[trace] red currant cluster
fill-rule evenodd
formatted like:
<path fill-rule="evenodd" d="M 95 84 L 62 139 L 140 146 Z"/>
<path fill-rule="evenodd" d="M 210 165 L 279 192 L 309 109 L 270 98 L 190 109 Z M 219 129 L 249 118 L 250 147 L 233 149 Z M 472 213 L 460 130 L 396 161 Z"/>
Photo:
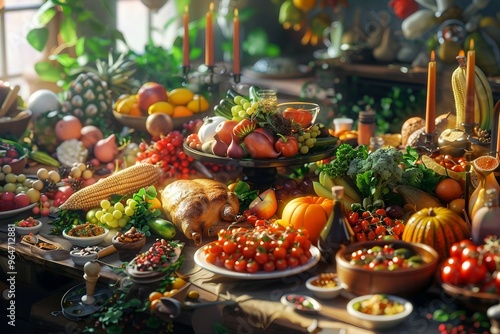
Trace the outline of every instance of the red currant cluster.
<path fill-rule="evenodd" d="M 183 149 L 183 144 L 184 138 L 180 131 L 172 131 L 169 134 L 155 142 L 154 141 L 149 144 L 142 142 L 139 146 L 140 150 L 137 155 L 137 162 L 148 163 L 161 166 L 167 177 L 173 177 L 187 179 L 191 174 L 195 174 L 196 170 L 190 164 L 195 160 L 186 154 Z"/>

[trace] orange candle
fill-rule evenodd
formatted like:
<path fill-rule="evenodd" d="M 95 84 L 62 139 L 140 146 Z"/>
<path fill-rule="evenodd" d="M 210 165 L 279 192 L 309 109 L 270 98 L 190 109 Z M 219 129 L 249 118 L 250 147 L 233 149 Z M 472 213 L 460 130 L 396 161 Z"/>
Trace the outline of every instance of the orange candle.
<path fill-rule="evenodd" d="M 233 73 L 236 74 L 240 74 L 240 20 L 238 14 L 238 9 L 234 9 L 233 28 Z"/>
<path fill-rule="evenodd" d="M 212 67 L 214 64 L 214 41 L 213 20 L 213 16 L 214 6 L 213 1 L 210 5 L 209 10 L 206 15 L 206 19 L 205 40 L 205 65 Z"/>
<path fill-rule="evenodd" d="M 431 53 L 431 57 L 430 61 L 428 65 L 428 77 L 427 88 L 426 111 L 426 124 L 425 129 L 426 133 L 431 134 L 435 132 L 435 112 L 436 90 L 436 69 L 435 54 L 433 50 Z"/>
<path fill-rule="evenodd" d="M 467 53 L 466 81 L 466 96 L 465 119 L 465 123 L 469 125 L 474 124 L 474 111 L 475 107 L 474 103 L 475 97 L 475 59 L 474 42 L 471 38 L 469 49 Z"/>
<path fill-rule="evenodd" d="M 190 59 L 189 57 L 190 51 L 189 27 L 188 29 L 189 22 L 189 19 L 188 6 L 185 6 L 185 9 L 183 17 L 184 38 L 183 39 L 183 66 L 187 67 L 188 66 L 190 65 Z"/>

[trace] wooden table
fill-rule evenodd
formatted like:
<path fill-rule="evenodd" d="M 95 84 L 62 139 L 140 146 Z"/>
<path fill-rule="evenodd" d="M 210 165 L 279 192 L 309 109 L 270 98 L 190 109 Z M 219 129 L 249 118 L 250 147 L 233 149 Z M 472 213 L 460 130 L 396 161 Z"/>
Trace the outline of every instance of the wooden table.
<path fill-rule="evenodd" d="M 323 306 L 334 318 L 300 315 L 289 309 L 284 309 L 278 300 L 285 293 L 308 293 L 304 285 L 305 280 L 316 272 L 328 269 L 322 262 L 305 272 L 295 275 L 268 280 L 252 280 L 248 281 L 224 278 L 197 267 L 193 260 L 193 254 L 198 248 L 193 245 L 191 241 L 184 239 L 180 235 L 180 240 L 187 242 L 183 252 L 185 259 L 180 272 L 185 273 L 192 273 L 192 284 L 188 287 L 199 292 L 201 301 L 212 301 L 225 298 L 226 293 L 241 301 L 238 308 L 214 306 L 182 313 L 176 320 L 174 325 L 183 333 L 214 333 L 214 323 L 220 322 L 233 332 L 272 333 L 308 333 L 307 327 L 313 328 L 317 325 L 326 330 L 319 333 L 338 333 L 340 328 L 345 328 L 350 333 L 374 333 L 347 323 L 352 322 L 344 307 L 350 298 L 347 294 L 334 300 L 323 301 Z M 76 285 L 84 282 L 82 267 L 75 266 L 69 258 L 56 261 L 35 256 L 26 248 L 17 244 L 9 244 L 6 223 L 2 223 L 0 230 L 0 259 L 4 273 L 10 273 L 6 266 L 10 250 L 15 250 L 16 279 L 18 283 L 36 290 L 44 289 L 37 282 L 56 277 L 63 279 L 62 283 L 51 291 L 46 291 L 41 298 L 32 302 L 29 317 L 31 323 L 37 331 L 46 330 L 60 331 L 70 327 L 81 329 L 93 325 L 90 318 L 75 321 L 67 319 L 57 312 L 61 310 L 61 299 L 65 292 Z M 392 334 L 405 332 L 410 328 L 419 327 L 419 333 L 437 333 L 439 323 L 427 319 L 430 311 L 440 303 L 453 303 L 449 298 L 441 294 L 439 290 L 432 290 L 428 293 L 411 299 L 415 306 L 414 312 L 406 322 L 392 330 L 382 332 Z M 123 277 L 112 271 L 110 267 L 103 264 L 100 275 L 99 284 L 114 284 Z M 117 266 L 121 264 L 116 253 L 103 258 L 103 262 L 112 266 Z M 145 301 L 150 291 L 154 291 L 155 285 L 140 287 Z M 47 236 L 67 247 L 71 247 L 61 237 Z M 50 224 L 46 224 L 40 234 L 49 234 Z M 154 241 L 151 237 L 144 250 Z M 218 295 L 213 293 L 215 287 L 220 290 Z M 19 217 L 12 217 L 9 221 L 14 222 Z"/>

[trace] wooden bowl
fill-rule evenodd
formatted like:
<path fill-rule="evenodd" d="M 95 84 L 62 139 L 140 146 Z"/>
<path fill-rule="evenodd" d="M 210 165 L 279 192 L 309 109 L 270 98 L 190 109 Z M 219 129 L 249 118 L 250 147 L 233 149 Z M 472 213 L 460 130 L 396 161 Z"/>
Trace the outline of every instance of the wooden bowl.
<path fill-rule="evenodd" d="M 498 294 L 483 292 L 476 292 L 460 287 L 449 284 L 448 283 L 440 282 L 442 287 L 446 294 L 454 298 L 458 304 L 462 305 L 464 308 L 475 311 L 486 312 L 488 308 L 494 305 L 499 304 L 500 300 L 500 295 Z"/>
<path fill-rule="evenodd" d="M 147 132 L 146 126 L 146 122 L 147 116 L 131 116 L 119 113 L 115 110 L 113 110 L 113 114 L 116 120 L 123 125 L 141 132 Z M 210 110 L 200 113 L 196 113 L 192 116 L 184 117 L 173 117 L 172 119 L 175 130 L 183 130 L 183 124 L 196 119 L 202 119 L 206 116 L 210 115 Z"/>
<path fill-rule="evenodd" d="M 17 174 L 21 174 L 24 170 L 27 162 L 28 156 L 28 150 L 16 142 L 5 139 L 0 139 L 0 143 L 3 143 L 2 147 L 10 147 L 14 146 L 18 154 L 18 157 L 11 161 L 6 164 L 3 159 L 0 162 L 0 169 L 4 165 L 8 164 L 12 169 L 12 173 Z"/>
<path fill-rule="evenodd" d="M 0 117 L 0 137 L 5 137 L 9 138 L 13 136 L 18 138 L 22 136 L 25 132 L 32 117 L 32 111 L 28 109 L 24 110 L 19 108 L 17 116 L 11 117 L 10 116 L 6 117 Z"/>
<path fill-rule="evenodd" d="M 427 245 L 419 243 L 411 243 L 398 240 L 387 240 L 385 241 L 376 241 L 362 242 L 351 244 L 337 252 L 336 257 L 336 268 L 339 279 L 345 290 L 357 295 L 382 294 L 388 294 L 402 296 L 413 296 L 428 290 L 434 279 L 439 257 L 436 251 L 431 247 Z M 378 246 L 382 247 L 391 244 L 396 248 L 406 248 L 421 256 L 424 262 L 422 265 L 414 268 L 404 268 L 393 270 L 372 270 L 350 263 L 350 255 L 360 249 Z"/>
<path fill-rule="evenodd" d="M 143 235 L 139 240 L 131 242 L 122 242 L 118 241 L 119 232 L 112 238 L 112 245 L 116 248 L 118 255 L 120 261 L 125 262 L 129 262 L 133 259 L 140 253 L 146 242 L 146 237 Z"/>

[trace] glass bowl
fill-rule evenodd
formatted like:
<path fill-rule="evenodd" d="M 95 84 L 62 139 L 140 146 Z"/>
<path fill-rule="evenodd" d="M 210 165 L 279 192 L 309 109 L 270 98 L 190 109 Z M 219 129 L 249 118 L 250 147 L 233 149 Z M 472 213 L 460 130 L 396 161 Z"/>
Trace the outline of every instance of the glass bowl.
<path fill-rule="evenodd" d="M 315 123 L 318 115 L 320 111 L 320 107 L 318 104 L 310 102 L 286 102 L 282 103 L 277 104 L 277 110 L 282 113 L 286 111 L 285 110 L 289 109 L 300 110 L 304 110 L 308 112 L 312 115 L 312 118 L 309 124 L 300 124 L 304 127 L 306 127 L 310 125 Z"/>

